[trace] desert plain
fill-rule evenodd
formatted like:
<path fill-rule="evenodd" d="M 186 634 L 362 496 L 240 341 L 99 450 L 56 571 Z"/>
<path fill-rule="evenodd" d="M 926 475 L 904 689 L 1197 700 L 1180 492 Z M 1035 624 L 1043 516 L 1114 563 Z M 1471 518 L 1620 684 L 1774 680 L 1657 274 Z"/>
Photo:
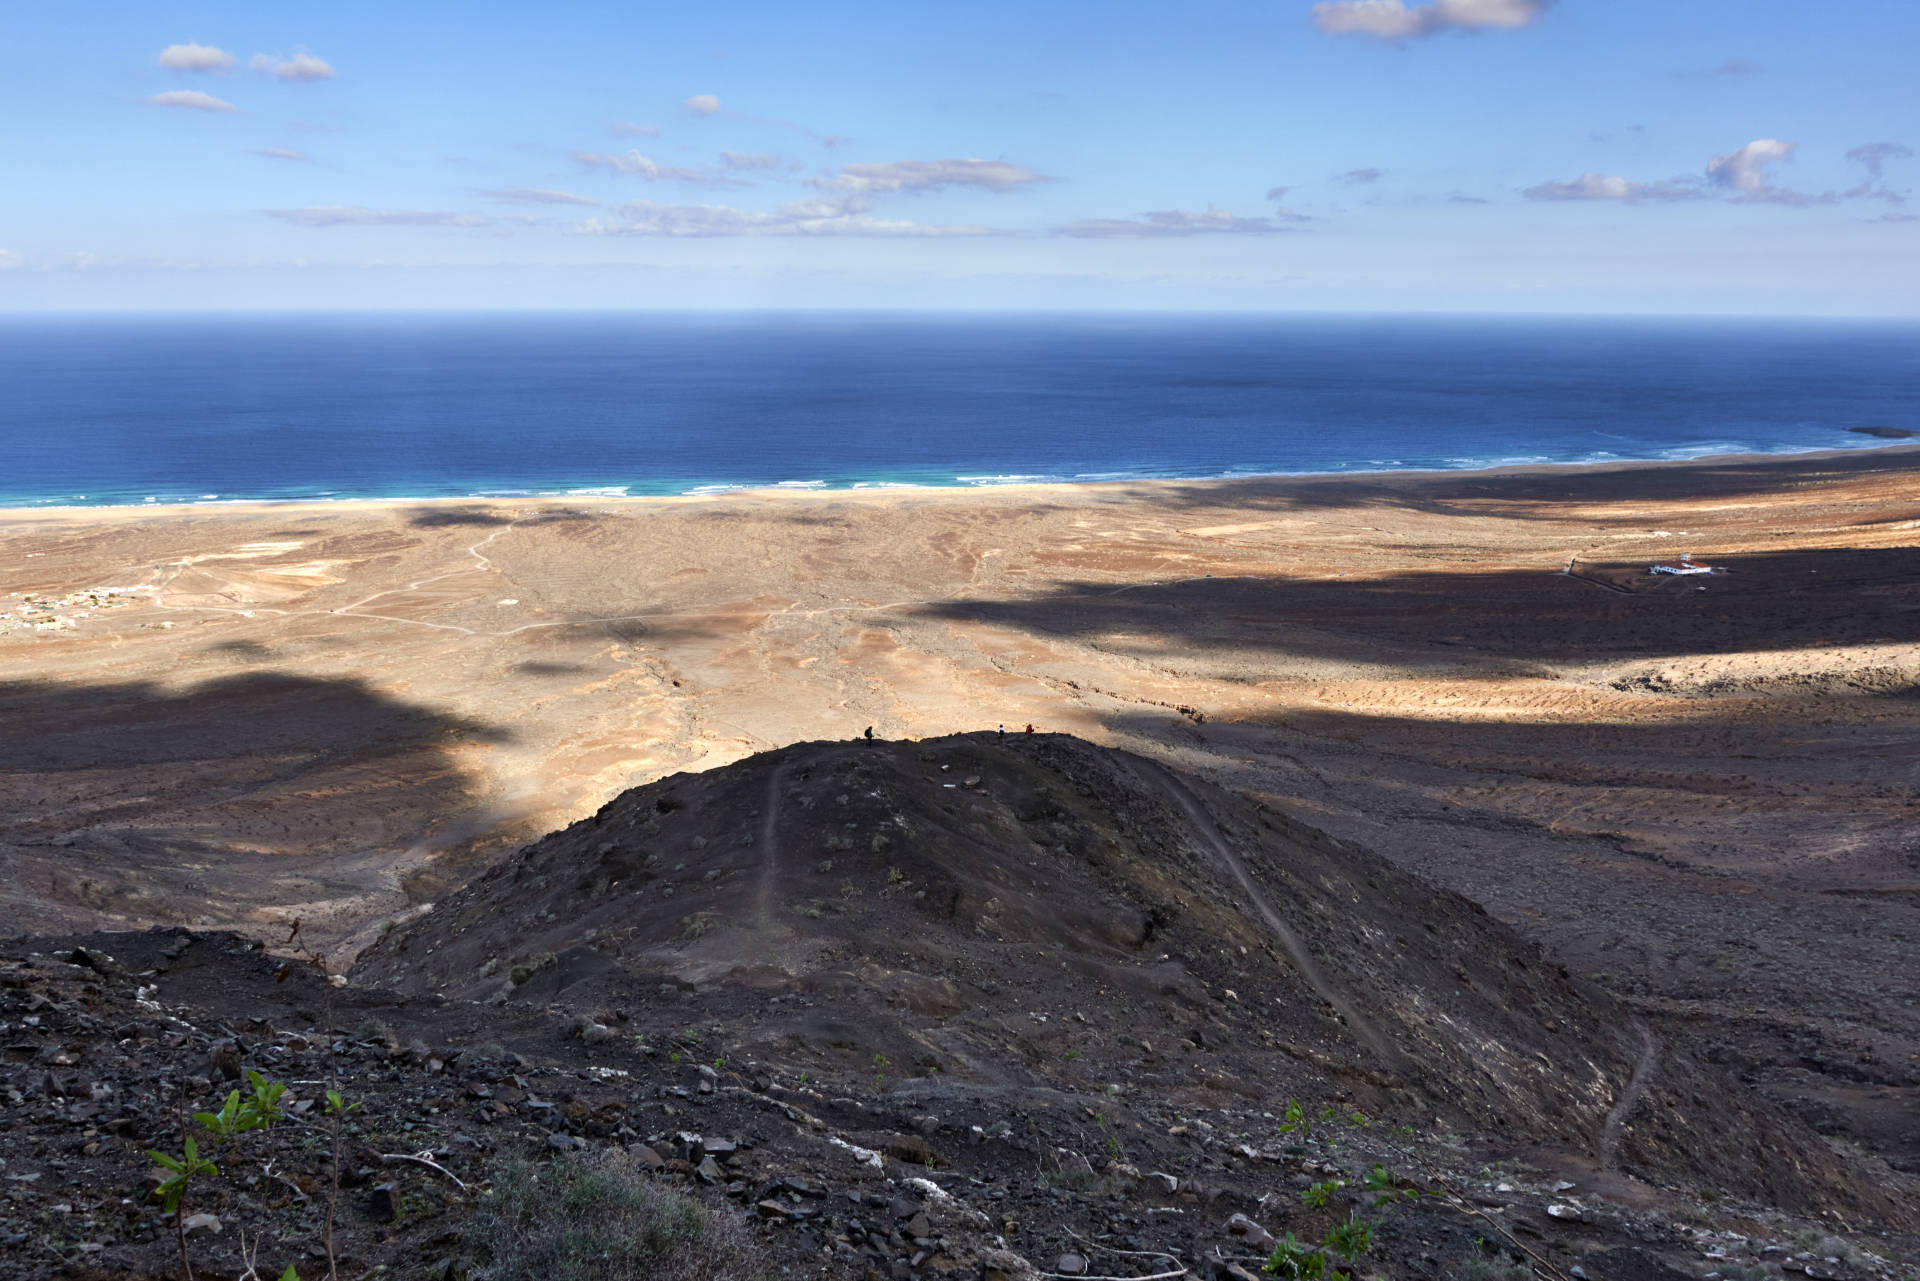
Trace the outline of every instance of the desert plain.
<path fill-rule="evenodd" d="M 10 935 L 184 924 L 282 938 L 297 918 L 310 939 L 346 956 L 527 841 L 590 814 L 628 788 L 801 741 L 1041 729 L 1131 750 L 1243 794 L 1456 890 L 1625 999 L 1658 1035 L 1728 1067 L 1832 1138 L 1914 1173 L 1920 1166 L 1920 449 L 1895 447 L 1820 455 L 1523 471 L 950 490 L 758 492 L 682 498 L 296 504 L 0 513 L 0 888 Z M 1650 575 L 1685 552 L 1717 573 Z"/>

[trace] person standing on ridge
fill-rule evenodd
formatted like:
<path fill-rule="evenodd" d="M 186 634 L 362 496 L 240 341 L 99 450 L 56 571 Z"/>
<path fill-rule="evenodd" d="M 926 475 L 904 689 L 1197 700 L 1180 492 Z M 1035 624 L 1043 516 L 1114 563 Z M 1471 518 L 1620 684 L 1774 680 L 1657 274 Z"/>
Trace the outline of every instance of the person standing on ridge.
<path fill-rule="evenodd" d="M 1031 723 L 1027 723 L 1025 727 L 1025 734 L 1032 735 L 1036 733 L 1035 726 Z"/>
<path fill-rule="evenodd" d="M 864 737 L 867 742 L 871 743 L 875 737 L 873 728 L 870 724 L 864 731 Z"/>

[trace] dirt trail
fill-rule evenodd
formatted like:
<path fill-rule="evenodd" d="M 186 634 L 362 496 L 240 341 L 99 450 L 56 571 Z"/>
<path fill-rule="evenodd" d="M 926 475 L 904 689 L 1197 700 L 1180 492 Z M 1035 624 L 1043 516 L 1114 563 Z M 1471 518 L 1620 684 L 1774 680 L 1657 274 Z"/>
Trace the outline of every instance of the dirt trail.
<path fill-rule="evenodd" d="M 762 819 L 758 835 L 760 862 L 760 875 L 755 898 L 755 912 L 762 930 L 770 927 L 773 921 L 773 903 L 780 876 L 780 864 L 777 837 L 777 823 L 780 800 L 780 790 L 786 775 L 786 766 L 781 764 L 770 771 L 766 787 Z"/>
<path fill-rule="evenodd" d="M 1144 766 L 1150 783 L 1182 809 L 1195 830 L 1219 860 L 1231 873 L 1249 902 L 1286 951 L 1293 964 L 1319 996 L 1337 1011 L 1349 1030 L 1374 1053 L 1383 1067 L 1398 1068 L 1403 1056 L 1360 1013 L 1344 993 L 1326 978 L 1308 948 L 1268 899 L 1238 855 L 1220 837 L 1216 823 L 1201 802 L 1181 782 L 1152 764 Z"/>
<path fill-rule="evenodd" d="M 1617 1163 L 1617 1149 L 1622 1130 L 1650 1084 L 1659 1056 L 1659 1042 L 1648 1027 L 1636 1020 L 1635 1026 L 1642 1039 L 1642 1051 L 1636 1063 L 1627 1087 L 1605 1120 L 1599 1144 L 1599 1157 L 1603 1168 L 1613 1169 Z"/>

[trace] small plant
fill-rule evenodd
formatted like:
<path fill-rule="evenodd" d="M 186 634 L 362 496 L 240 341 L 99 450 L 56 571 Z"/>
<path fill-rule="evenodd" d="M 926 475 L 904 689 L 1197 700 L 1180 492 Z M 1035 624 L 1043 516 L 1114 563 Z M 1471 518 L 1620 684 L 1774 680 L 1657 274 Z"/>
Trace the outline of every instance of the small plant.
<path fill-rule="evenodd" d="M 1345 1181 L 1337 1178 L 1311 1184 L 1302 1192 L 1302 1201 L 1309 1206 L 1319 1208 L 1327 1205 L 1332 1194 L 1345 1186 Z"/>
<path fill-rule="evenodd" d="M 559 1281 L 755 1281 L 774 1274 L 767 1252 L 738 1220 L 724 1211 L 712 1211 L 685 1194 L 655 1183 L 624 1154 L 612 1152 L 589 1158 L 569 1156 L 547 1167 L 514 1160 L 493 1173 L 492 1190 L 469 1219 L 465 1240 L 481 1261 L 474 1277 L 492 1279 L 535 1277 Z"/>
<path fill-rule="evenodd" d="M 1366 1175 L 1363 1185 L 1366 1190 L 1374 1194 L 1373 1208 L 1378 1209 L 1400 1198 L 1412 1200 L 1424 1195 L 1438 1195 L 1409 1185 L 1407 1181 L 1392 1173 L 1383 1165 L 1377 1165 Z"/>
<path fill-rule="evenodd" d="M 1325 1245 L 1350 1261 L 1371 1252 L 1377 1224 L 1352 1214 L 1346 1221 L 1326 1233 Z"/>
<path fill-rule="evenodd" d="M 347 1115 L 361 1107 L 359 1102 L 348 1103 L 338 1089 L 330 1086 L 325 1092 L 325 1114 L 328 1118 L 331 1150 L 330 1183 L 323 1238 L 329 1264 L 329 1281 L 337 1281 L 338 1270 L 334 1241 L 334 1227 L 340 1188 L 341 1154 L 341 1140 L 344 1121 Z M 330 1073 L 337 1075 L 337 1063 L 330 1067 Z"/>
<path fill-rule="evenodd" d="M 191 1118 L 219 1144 L 256 1129 L 266 1129 L 283 1117 L 277 1103 L 287 1088 L 283 1082 L 270 1081 L 257 1071 L 247 1070 L 249 1091 L 231 1090 L 217 1111 L 195 1112 Z M 212 1161 L 202 1157 L 184 1118 L 180 1119 L 181 1153 L 177 1156 L 151 1149 L 146 1154 L 169 1174 L 153 1189 L 166 1213 L 174 1217 L 183 1277 L 191 1281 L 192 1271 L 185 1240 L 185 1203 L 196 1177 L 218 1175 L 218 1169 Z"/>
<path fill-rule="evenodd" d="M 1503 1257 L 1489 1258 L 1483 1255 L 1475 1255 L 1466 1261 L 1459 1274 L 1461 1281 L 1532 1281 L 1533 1271 L 1526 1266 Z"/>
<path fill-rule="evenodd" d="M 251 1130 L 267 1128 L 283 1117 L 277 1102 L 287 1089 L 283 1082 L 269 1081 L 258 1072 L 250 1069 L 246 1073 L 251 1091 L 250 1097 L 243 1097 L 240 1090 L 230 1091 L 218 1113 L 200 1112 L 194 1114 L 194 1120 L 218 1139 L 224 1141 Z"/>
<path fill-rule="evenodd" d="M 190 1134 L 183 1139 L 183 1154 L 177 1158 L 159 1150 L 150 1150 L 146 1153 L 151 1159 L 170 1172 L 170 1176 L 155 1187 L 153 1194 L 159 1197 L 166 1213 L 178 1215 L 193 1179 L 200 1175 L 216 1175 L 218 1171 L 214 1164 L 200 1157 L 196 1141 Z"/>
<path fill-rule="evenodd" d="M 890 1063 L 882 1053 L 874 1053 L 873 1058 L 876 1091 L 882 1089 L 884 1084 L 885 1071 Z"/>
<path fill-rule="evenodd" d="M 1331 1268 L 1325 1250 L 1299 1241 L 1290 1232 L 1276 1244 L 1263 1270 L 1274 1275 L 1296 1281 L 1349 1281 L 1348 1275 Z"/>
<path fill-rule="evenodd" d="M 1282 1133 L 1292 1133 L 1297 1132 L 1304 1138 L 1310 1131 L 1310 1122 L 1297 1100 L 1290 1098 L 1284 1113 L 1283 1121 L 1279 1128 Z"/>
<path fill-rule="evenodd" d="M 720 1071 L 724 1070 L 726 1061 L 724 1057 L 716 1057 L 712 1065 L 715 1071 Z"/>

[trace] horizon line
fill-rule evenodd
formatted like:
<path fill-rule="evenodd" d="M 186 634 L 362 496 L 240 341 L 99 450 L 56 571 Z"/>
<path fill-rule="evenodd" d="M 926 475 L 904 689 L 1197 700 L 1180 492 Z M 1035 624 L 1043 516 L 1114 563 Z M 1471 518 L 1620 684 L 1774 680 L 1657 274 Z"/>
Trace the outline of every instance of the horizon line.
<path fill-rule="evenodd" d="M 547 315 L 714 316 L 1041 316 L 1130 317 L 1164 315 L 1263 318 L 1299 317 L 1384 318 L 1458 317 L 1605 320 L 1754 320 L 1920 322 L 1920 312 L 1817 312 L 1596 310 L 1456 308 L 1269 308 L 1187 306 L 1093 307 L 956 306 L 946 307 L 823 306 L 699 306 L 657 307 L 553 304 L 515 306 L 424 305 L 414 306 L 248 306 L 218 307 L 170 306 L 0 308 L 0 322 L 60 317 L 265 316 Z"/>

